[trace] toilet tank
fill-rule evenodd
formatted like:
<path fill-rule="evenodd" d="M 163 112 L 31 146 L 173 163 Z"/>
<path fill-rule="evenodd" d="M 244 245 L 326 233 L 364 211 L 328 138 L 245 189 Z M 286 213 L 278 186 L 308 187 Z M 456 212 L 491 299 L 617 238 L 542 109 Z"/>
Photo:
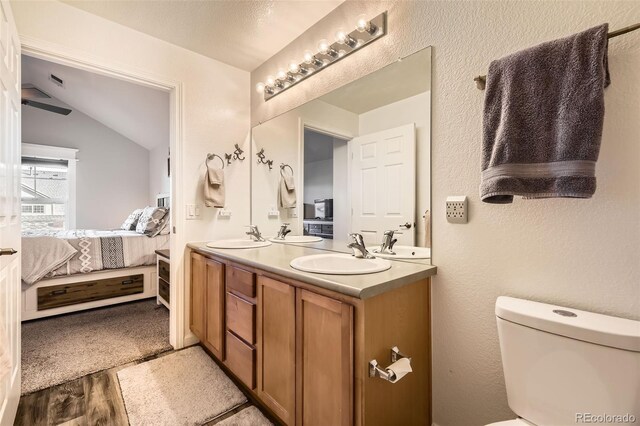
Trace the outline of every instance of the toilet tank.
<path fill-rule="evenodd" d="M 495 310 L 509 407 L 519 416 L 537 425 L 564 425 L 586 423 L 611 424 L 640 424 L 640 321 L 636 321 L 509 297 L 498 297 Z"/>

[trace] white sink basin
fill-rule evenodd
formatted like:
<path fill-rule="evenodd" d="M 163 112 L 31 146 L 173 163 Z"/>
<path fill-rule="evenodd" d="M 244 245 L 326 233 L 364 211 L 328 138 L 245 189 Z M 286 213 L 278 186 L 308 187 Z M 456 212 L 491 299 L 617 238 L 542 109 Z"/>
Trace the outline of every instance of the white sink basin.
<path fill-rule="evenodd" d="M 429 259 L 431 256 L 431 251 L 429 248 L 406 246 L 394 246 L 393 250 L 396 254 L 394 255 L 386 253 L 378 253 L 379 248 L 372 250 L 373 255 L 380 258 L 389 259 Z"/>
<path fill-rule="evenodd" d="M 227 239 L 225 240 L 219 240 L 207 243 L 206 246 L 211 248 L 226 249 L 245 249 L 265 247 L 271 245 L 271 242 L 267 241 L 256 241 L 249 239 Z"/>
<path fill-rule="evenodd" d="M 383 259 L 363 259 L 357 258 L 349 254 L 342 254 L 333 253 L 329 254 L 322 254 L 299 257 L 292 260 L 290 266 L 295 269 L 306 272 L 337 275 L 353 275 L 374 273 L 387 270 L 392 267 L 390 261 Z"/>
<path fill-rule="evenodd" d="M 269 241 L 276 243 L 311 243 L 320 242 L 323 240 L 321 237 L 311 236 L 299 235 L 301 236 L 286 236 L 284 240 L 274 238 L 270 238 Z"/>

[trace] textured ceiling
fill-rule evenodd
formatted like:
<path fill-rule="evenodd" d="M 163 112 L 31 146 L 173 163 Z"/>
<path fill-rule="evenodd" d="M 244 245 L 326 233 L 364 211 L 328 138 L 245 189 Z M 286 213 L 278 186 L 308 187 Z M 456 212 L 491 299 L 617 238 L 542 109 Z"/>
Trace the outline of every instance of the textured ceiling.
<path fill-rule="evenodd" d="M 309 0 L 287 1 L 262 0 L 258 1 L 209 1 L 169 0 L 157 1 L 61 0 L 65 3 L 155 37 L 242 69 L 251 71 L 257 67 L 300 35 L 308 28 L 338 6 L 344 0 Z"/>
<path fill-rule="evenodd" d="M 22 83 L 33 85 L 62 102 L 73 109 L 81 112 L 149 150 L 162 146 L 169 146 L 169 93 L 139 85 L 23 55 L 22 60 Z M 64 80 L 64 89 L 49 80 L 50 73 Z M 34 99 L 44 103 L 57 104 L 49 99 Z"/>

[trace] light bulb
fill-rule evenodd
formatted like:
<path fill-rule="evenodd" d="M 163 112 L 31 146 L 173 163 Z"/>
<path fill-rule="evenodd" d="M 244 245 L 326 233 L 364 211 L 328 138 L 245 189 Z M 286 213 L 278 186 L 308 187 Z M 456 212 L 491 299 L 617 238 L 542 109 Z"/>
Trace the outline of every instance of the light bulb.
<path fill-rule="evenodd" d="M 258 93 L 263 93 L 265 88 L 265 84 L 261 82 L 257 83 L 255 88 Z"/>
<path fill-rule="evenodd" d="M 276 74 L 278 80 L 286 80 L 287 76 L 287 74 L 285 70 L 281 69 L 279 71 L 278 69 L 277 76 Z"/>
<path fill-rule="evenodd" d="M 348 36 L 344 30 L 338 30 L 335 35 L 335 38 L 338 43 L 345 44 L 346 41 Z"/>
<path fill-rule="evenodd" d="M 314 62 L 314 53 L 310 50 L 306 50 L 303 55 L 305 63 L 310 64 L 313 62 Z"/>
<path fill-rule="evenodd" d="M 293 61 L 289 63 L 289 68 L 288 68 L 291 73 L 298 73 L 300 70 L 300 68 L 299 64 Z"/>
<path fill-rule="evenodd" d="M 318 45 L 318 49 L 320 53 L 325 54 L 327 54 L 328 53 L 330 49 L 330 45 L 328 41 L 325 39 L 321 39 Z"/>
<path fill-rule="evenodd" d="M 368 20 L 365 15 L 359 15 L 357 18 L 356 25 L 356 29 L 361 32 L 364 32 L 369 30 L 370 24 Z"/>

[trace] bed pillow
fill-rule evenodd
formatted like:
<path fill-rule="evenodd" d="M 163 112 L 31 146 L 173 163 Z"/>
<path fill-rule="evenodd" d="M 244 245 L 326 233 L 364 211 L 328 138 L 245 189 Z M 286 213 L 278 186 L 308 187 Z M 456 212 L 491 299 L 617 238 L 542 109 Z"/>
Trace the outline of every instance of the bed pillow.
<path fill-rule="evenodd" d="M 136 228 L 136 232 L 142 234 L 152 237 L 156 236 L 162 229 L 165 225 L 166 220 L 168 220 L 168 208 L 162 207 L 146 207 L 138 221 Z"/>
<path fill-rule="evenodd" d="M 131 213 L 121 226 L 121 229 L 124 230 L 131 231 L 131 230 L 135 231 L 139 220 L 144 210 L 145 209 L 136 209 Z"/>

